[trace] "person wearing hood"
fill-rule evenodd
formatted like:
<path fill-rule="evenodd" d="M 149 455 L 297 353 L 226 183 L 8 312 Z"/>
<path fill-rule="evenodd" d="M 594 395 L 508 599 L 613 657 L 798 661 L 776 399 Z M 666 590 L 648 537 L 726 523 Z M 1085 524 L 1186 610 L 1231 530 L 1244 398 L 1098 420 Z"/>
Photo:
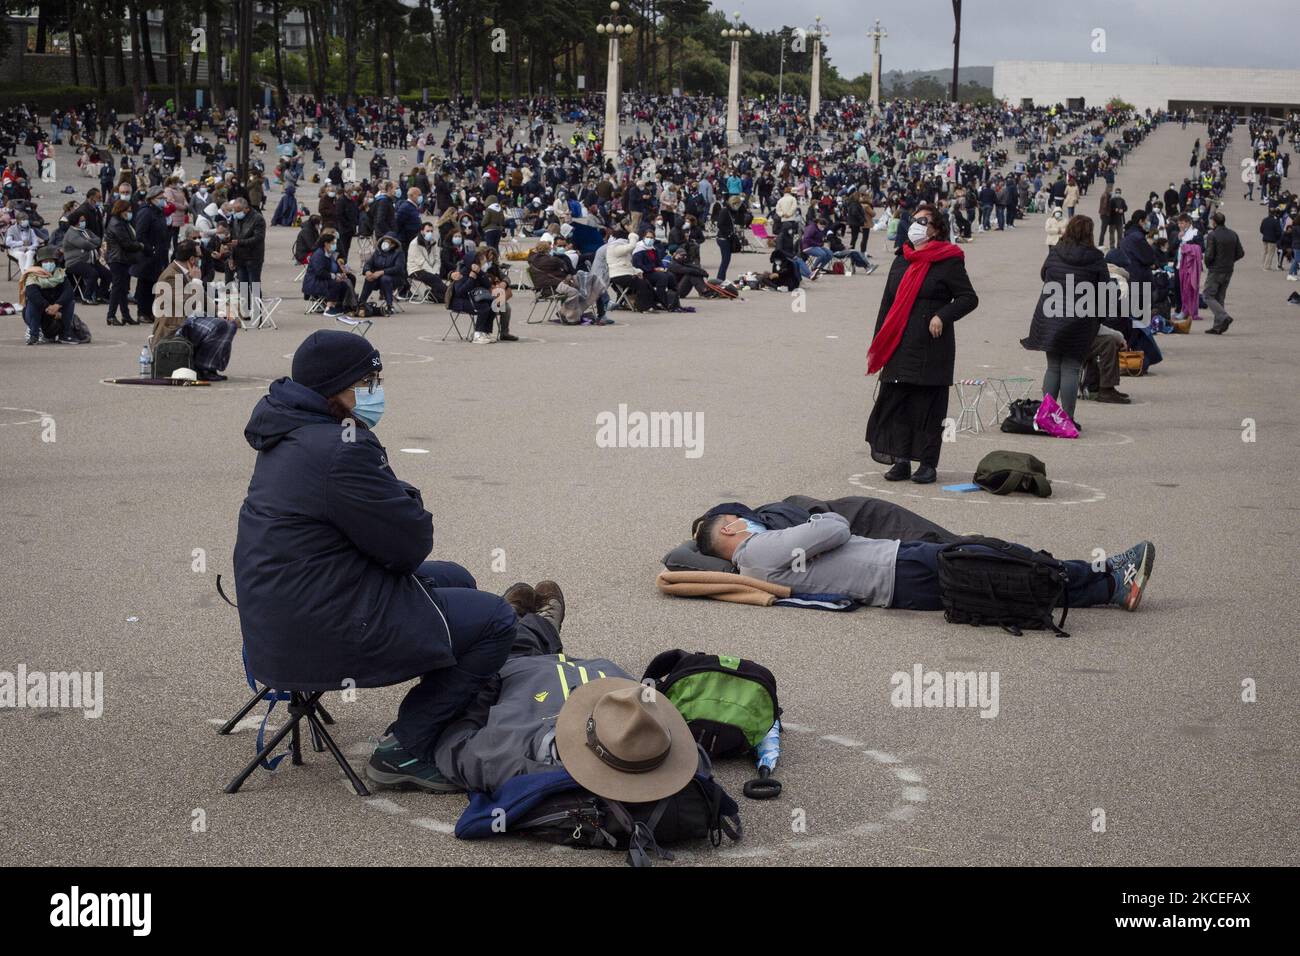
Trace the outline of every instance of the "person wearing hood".
<path fill-rule="evenodd" d="M 294 352 L 291 377 L 276 380 L 254 409 L 243 434 L 258 456 L 239 516 L 233 564 L 248 673 L 269 686 L 310 692 L 353 687 L 381 687 L 416 679 L 370 759 L 365 775 L 380 786 L 412 785 L 433 793 L 457 790 L 434 766 L 434 749 L 445 727 L 463 713 L 505 661 L 516 636 L 521 591 L 564 602 L 555 582 L 512 586 L 505 599 L 477 589 L 473 575 L 456 563 L 430 560 L 434 525 L 417 488 L 397 478 L 375 430 L 386 410 L 381 356 L 364 337 L 337 331 L 316 331 Z"/>
<path fill-rule="evenodd" d="M 1059 241 L 1065 229 L 1067 220 L 1064 219 L 1063 210 L 1059 207 L 1054 207 L 1052 213 L 1045 220 L 1044 226 L 1046 234 L 1046 244 L 1049 248 L 1055 246 Z"/>
<path fill-rule="evenodd" d="M 1043 288 L 1032 318 L 1028 336 L 1020 341 L 1025 350 L 1046 352 L 1047 368 L 1043 382 L 1043 394 L 1053 396 L 1073 421 L 1079 392 L 1081 369 L 1101 331 L 1110 280 L 1110 274 L 1103 254 L 1093 243 L 1093 221 L 1081 215 L 1071 218 L 1062 232 L 1059 242 L 1052 244 L 1040 271 Z M 1121 403 L 1128 397 L 1108 386 L 1098 396 L 1099 401 Z M 1075 291 L 1074 301 L 1066 300 L 1064 290 L 1072 287 Z"/>
<path fill-rule="evenodd" d="M 363 306 L 372 292 L 379 290 L 384 298 L 386 314 L 392 314 L 395 310 L 393 298 L 396 290 L 401 288 L 406 284 L 405 252 L 396 233 L 391 232 L 381 237 L 372 254 L 363 265 L 363 283 L 359 301 Z"/>

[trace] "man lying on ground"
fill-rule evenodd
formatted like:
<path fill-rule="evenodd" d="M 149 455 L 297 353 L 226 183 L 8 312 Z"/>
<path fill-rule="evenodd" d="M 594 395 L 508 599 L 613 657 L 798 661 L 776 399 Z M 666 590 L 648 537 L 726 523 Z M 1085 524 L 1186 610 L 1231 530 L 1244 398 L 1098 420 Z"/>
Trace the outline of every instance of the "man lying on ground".
<path fill-rule="evenodd" d="M 945 543 L 868 538 L 852 534 L 847 519 L 832 512 L 812 515 L 808 521 L 782 530 L 771 530 L 754 518 L 722 513 L 708 515 L 696 522 L 695 541 L 700 553 L 732 562 L 742 575 L 814 594 L 840 594 L 872 606 L 916 610 L 942 610 L 937 556 Z M 1112 605 L 1136 611 L 1154 564 L 1155 547 L 1146 541 L 1106 559 L 1103 571 L 1094 571 L 1089 561 L 1063 560 L 1067 576 L 1067 597 L 1069 607 Z"/>

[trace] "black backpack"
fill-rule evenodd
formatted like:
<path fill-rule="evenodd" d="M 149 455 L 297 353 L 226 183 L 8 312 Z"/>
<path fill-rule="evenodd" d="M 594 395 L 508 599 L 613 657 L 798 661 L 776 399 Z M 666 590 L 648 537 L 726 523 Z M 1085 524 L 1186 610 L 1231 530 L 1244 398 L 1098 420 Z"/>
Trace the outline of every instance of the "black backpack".
<path fill-rule="evenodd" d="M 712 846 L 719 847 L 724 834 L 735 843 L 744 836 L 737 803 L 713 778 L 711 762 L 703 750 L 699 748 L 699 768 L 690 782 L 678 793 L 654 803 L 628 803 L 602 798 L 581 787 L 564 790 L 543 800 L 516 821 L 510 822 L 510 831 L 568 847 L 627 850 L 627 862 L 636 868 L 652 865 L 652 853 L 670 861 L 674 856 L 659 847 L 708 838 Z"/>
<path fill-rule="evenodd" d="M 768 733 L 782 712 L 778 703 L 774 676 L 767 668 L 754 662 L 727 655 L 691 653 L 678 649 L 659 654 L 649 664 L 641 681 L 653 680 L 657 691 L 668 697 L 682 714 L 699 746 L 712 757 L 725 757 L 750 753 Z"/>
<path fill-rule="evenodd" d="M 1068 612 L 1065 566 L 1050 554 L 994 538 L 972 536 L 948 545 L 939 551 L 937 558 L 940 593 L 947 621 L 975 626 L 996 625 L 1019 637 L 1026 630 L 1051 630 L 1059 637 L 1070 636 L 1063 628 Z M 1063 608 L 1059 624 L 1052 619 L 1057 605 Z"/>

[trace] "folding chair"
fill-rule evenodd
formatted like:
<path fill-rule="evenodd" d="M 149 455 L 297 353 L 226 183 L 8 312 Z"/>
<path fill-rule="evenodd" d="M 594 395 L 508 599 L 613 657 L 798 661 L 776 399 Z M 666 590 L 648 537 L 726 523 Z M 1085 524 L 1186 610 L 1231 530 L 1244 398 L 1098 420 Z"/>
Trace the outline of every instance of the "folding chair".
<path fill-rule="evenodd" d="M 470 335 L 461 331 L 458 323 L 461 317 L 467 318 L 467 332 L 472 334 L 473 328 L 473 318 L 470 314 L 464 313 L 449 307 L 450 324 L 448 329 L 440 341 L 446 341 L 448 337 L 454 330 L 462 342 L 469 341 Z"/>
<path fill-rule="evenodd" d="M 307 270 L 307 264 L 303 263 L 300 269 L 293 279 L 294 282 L 301 282 L 305 277 Z"/>
<path fill-rule="evenodd" d="M 241 320 L 241 327 L 247 330 L 264 329 L 279 330 L 272 316 L 284 300 L 280 297 L 269 298 L 259 297 L 252 300 L 251 309 L 251 314 L 248 318 Z"/>
<path fill-rule="evenodd" d="M 92 304 L 90 299 L 86 295 L 81 281 L 78 275 L 67 271 L 66 274 L 72 283 L 75 297 L 78 303 L 84 305 Z"/>
<path fill-rule="evenodd" d="M 10 253 L 6 252 L 7 274 L 7 281 L 14 281 L 14 268 L 19 265 L 18 260 Z"/>
<path fill-rule="evenodd" d="M 526 320 L 526 324 L 544 324 L 549 321 L 558 309 L 563 300 L 563 296 L 554 291 L 534 290 L 535 294 L 534 299 Z M 534 322 L 533 316 L 539 304 L 543 306 L 541 318 Z"/>
<path fill-rule="evenodd" d="M 986 429 L 981 416 L 980 406 L 987 383 L 984 379 L 962 379 L 953 384 L 959 397 L 960 409 L 957 425 L 958 433 L 964 432 L 979 433 Z"/>
<path fill-rule="evenodd" d="M 358 796 L 370 796 L 370 791 L 353 769 L 325 727 L 336 722 L 320 702 L 323 691 L 303 692 L 299 691 L 281 692 L 265 686 L 258 689 L 254 683 L 255 694 L 237 713 L 218 730 L 218 735 L 229 735 L 238 723 L 263 701 L 269 701 L 268 718 L 276 703 L 287 701 L 288 719 L 263 746 L 262 742 L 265 725 L 258 735 L 259 751 L 241 772 L 226 785 L 224 792 L 228 794 L 237 793 L 249 776 L 260 766 L 273 770 L 283 757 L 268 759 L 286 736 L 290 736 L 290 749 L 291 765 L 302 765 L 301 738 L 300 725 L 303 719 L 307 720 L 314 752 L 322 752 L 328 749 L 352 785 Z"/>
<path fill-rule="evenodd" d="M 326 303 L 324 297 L 316 297 L 308 300 L 303 314 L 308 314 L 323 313 L 325 308 Z"/>
<path fill-rule="evenodd" d="M 632 310 L 628 302 L 628 295 L 631 287 L 627 286 L 617 287 L 612 285 L 607 289 L 612 299 L 607 309 L 610 311 L 621 309 Z"/>
<path fill-rule="evenodd" d="M 366 318 L 355 318 L 342 314 L 335 317 L 335 321 L 350 331 L 366 337 L 373 324 L 373 320 Z"/>

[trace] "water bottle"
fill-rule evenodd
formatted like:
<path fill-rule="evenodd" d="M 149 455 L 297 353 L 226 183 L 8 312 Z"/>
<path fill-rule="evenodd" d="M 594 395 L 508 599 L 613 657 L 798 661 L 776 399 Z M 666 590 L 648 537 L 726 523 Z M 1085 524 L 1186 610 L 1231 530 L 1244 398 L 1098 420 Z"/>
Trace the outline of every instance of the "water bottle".
<path fill-rule="evenodd" d="M 152 371 L 153 359 L 149 348 L 147 342 L 142 348 L 139 358 L 139 376 L 142 378 L 148 378 L 152 377 Z"/>

